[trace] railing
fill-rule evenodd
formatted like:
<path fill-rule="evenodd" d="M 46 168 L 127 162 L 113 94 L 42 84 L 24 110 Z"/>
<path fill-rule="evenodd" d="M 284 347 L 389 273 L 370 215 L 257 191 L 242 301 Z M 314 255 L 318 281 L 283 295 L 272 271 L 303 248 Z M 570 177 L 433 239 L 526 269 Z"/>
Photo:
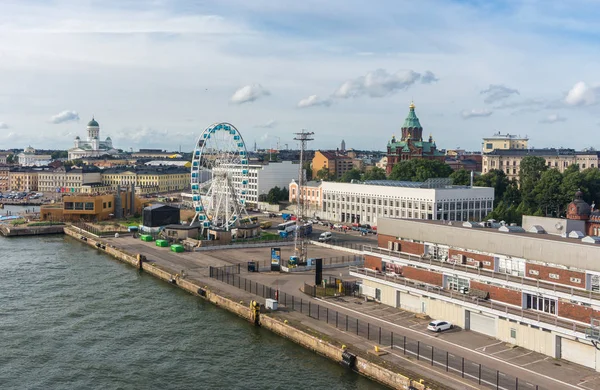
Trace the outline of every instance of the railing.
<path fill-rule="evenodd" d="M 99 236 L 114 236 L 115 233 L 123 234 L 127 234 L 129 232 L 125 231 L 112 231 L 102 230 L 97 228 L 92 225 L 85 222 L 77 221 L 79 222 L 72 222 L 71 225 L 72 225 L 79 228 L 79 229 L 84 230 L 92 234 Z"/>
<path fill-rule="evenodd" d="M 260 244 L 273 244 L 290 243 L 294 241 L 293 237 L 289 238 L 283 238 L 266 240 L 254 239 L 248 239 L 246 240 L 242 239 L 229 242 L 231 243 L 224 244 L 217 240 L 201 240 L 201 247 L 220 247 L 229 245 L 233 245 L 233 246 L 237 245 Z"/>
<path fill-rule="evenodd" d="M 559 317 L 538 312 L 529 311 L 487 300 L 482 299 L 464 294 L 451 290 L 446 290 L 440 287 L 429 285 L 406 279 L 400 275 L 391 275 L 368 269 L 355 267 L 350 267 L 350 271 L 359 274 L 416 289 L 429 293 L 443 296 L 475 305 L 475 306 L 482 307 L 509 315 L 519 316 L 522 319 L 526 318 L 535 321 L 537 325 L 543 328 L 545 324 L 552 325 L 577 332 L 585 333 L 589 327 L 566 320 L 560 319 Z"/>
<path fill-rule="evenodd" d="M 461 264 L 451 263 L 424 257 L 396 252 L 391 250 L 364 245 L 362 249 L 366 252 L 376 253 L 408 260 L 424 264 L 436 266 L 451 270 L 456 270 L 480 276 L 485 276 L 496 279 L 499 281 L 504 281 L 516 283 L 526 286 L 545 289 L 585 298 L 592 300 L 600 300 L 600 292 L 584 290 L 573 287 L 569 287 L 537 279 L 528 278 L 523 276 L 516 276 L 498 272 L 492 270 Z"/>
<path fill-rule="evenodd" d="M 338 256 L 326 258 L 322 258 L 322 266 L 329 266 L 337 264 L 361 263 L 364 262 L 364 257 L 360 255 L 350 255 L 346 256 Z M 281 260 L 281 265 L 287 268 L 290 260 L 284 259 Z M 304 263 L 302 264 L 297 264 L 300 266 L 304 266 L 308 265 Z"/>
<path fill-rule="evenodd" d="M 279 304 L 317 320 L 325 322 L 339 330 L 347 332 L 377 343 L 379 346 L 400 352 L 406 355 L 462 377 L 480 385 L 493 389 L 518 390 L 544 390 L 537 385 L 522 381 L 518 378 L 448 352 L 444 350 L 394 332 L 364 320 L 339 312 L 324 305 L 317 304 L 309 298 L 297 297 L 243 277 L 238 274 L 228 272 L 224 267 L 210 267 L 209 277 L 215 279 L 264 298 L 276 299 Z"/>

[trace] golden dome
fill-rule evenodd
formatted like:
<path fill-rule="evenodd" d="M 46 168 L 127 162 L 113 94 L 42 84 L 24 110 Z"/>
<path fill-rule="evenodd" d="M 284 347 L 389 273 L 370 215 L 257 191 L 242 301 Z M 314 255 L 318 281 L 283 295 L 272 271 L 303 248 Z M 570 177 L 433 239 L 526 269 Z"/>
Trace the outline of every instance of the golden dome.
<path fill-rule="evenodd" d="M 410 106 L 409 104 L 409 109 L 414 109 L 415 107 L 414 103 L 412 100 Z"/>

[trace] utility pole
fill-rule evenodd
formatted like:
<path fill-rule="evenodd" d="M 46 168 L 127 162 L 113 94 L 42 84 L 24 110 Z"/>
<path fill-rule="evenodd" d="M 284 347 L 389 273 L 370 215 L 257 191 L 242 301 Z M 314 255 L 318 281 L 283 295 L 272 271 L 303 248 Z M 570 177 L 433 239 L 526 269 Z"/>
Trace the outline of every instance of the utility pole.
<path fill-rule="evenodd" d="M 301 132 L 295 134 L 294 140 L 300 141 L 300 153 L 299 176 L 298 184 L 297 205 L 297 217 L 295 237 L 295 253 L 301 261 L 306 261 L 307 254 L 308 240 L 308 236 L 299 237 L 299 233 L 304 219 L 304 201 L 303 197 L 304 175 L 303 163 L 304 161 L 304 152 L 308 141 L 315 140 L 310 136 L 314 135 L 314 132 L 308 132 L 303 129 Z"/>

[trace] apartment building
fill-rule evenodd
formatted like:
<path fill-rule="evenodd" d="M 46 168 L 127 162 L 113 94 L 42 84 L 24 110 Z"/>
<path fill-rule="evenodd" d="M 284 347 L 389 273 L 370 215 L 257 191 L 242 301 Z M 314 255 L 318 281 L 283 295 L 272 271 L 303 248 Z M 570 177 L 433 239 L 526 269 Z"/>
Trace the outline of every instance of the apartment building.
<path fill-rule="evenodd" d="M 11 166 L 4 164 L 0 163 L 0 192 L 4 192 L 8 190 L 9 190 L 9 178 Z"/>
<path fill-rule="evenodd" d="M 548 167 L 556 169 L 563 173 L 570 165 L 578 164 L 580 169 L 595 168 L 600 168 L 600 152 L 596 151 L 576 151 L 572 149 L 532 149 L 518 150 L 514 149 L 512 150 L 495 150 L 483 155 L 482 165 L 484 174 L 494 169 L 504 171 L 508 178 L 516 180 L 519 178 L 520 166 L 522 159 L 528 156 L 535 156 L 544 158 Z"/>
<path fill-rule="evenodd" d="M 363 279 L 363 293 L 384 304 L 414 312 L 426 314 L 433 318 L 447 320 L 464 329 L 485 334 L 498 340 L 545 354 L 553 358 L 562 359 L 600 370 L 600 353 L 593 344 L 600 338 L 600 327 L 591 326 L 600 315 L 600 238 L 587 236 L 580 231 L 586 222 L 578 220 L 558 222 L 525 219 L 524 227 L 506 226 L 490 222 L 480 223 L 472 222 L 452 223 L 442 221 L 383 218 L 378 220 L 378 246 L 363 248 L 366 259 L 364 267 L 351 269 L 350 275 Z"/>
<path fill-rule="evenodd" d="M 58 168 L 39 172 L 38 177 L 38 190 L 44 192 L 63 192 L 77 193 L 82 191 L 82 186 L 93 183 L 101 183 L 101 171 L 97 168 L 93 166 L 71 167 L 62 166 Z"/>
<path fill-rule="evenodd" d="M 325 151 L 317 150 L 312 160 L 312 164 L 313 176 L 316 176 L 321 169 L 327 169 L 332 177 L 339 178 L 345 173 L 355 168 L 355 164 L 357 169 L 360 164 L 358 160 L 334 151 Z M 357 160 L 356 164 L 354 160 Z"/>
<path fill-rule="evenodd" d="M 520 135 L 504 134 L 498 132 L 489 137 L 483 138 L 482 149 L 483 154 L 492 152 L 496 150 L 524 150 L 528 148 L 528 142 L 529 140 L 527 136 L 521 137 Z"/>
<path fill-rule="evenodd" d="M 22 192 L 38 191 L 38 174 L 45 170 L 41 168 L 23 167 L 16 167 L 10 169 L 8 173 L 8 190 Z"/>
<path fill-rule="evenodd" d="M 107 185 L 115 189 L 119 186 L 128 186 L 135 184 L 137 194 L 163 193 L 184 190 L 190 187 L 190 171 L 186 169 L 175 167 L 119 167 L 117 168 L 110 168 L 103 170 L 101 178 L 102 184 Z"/>

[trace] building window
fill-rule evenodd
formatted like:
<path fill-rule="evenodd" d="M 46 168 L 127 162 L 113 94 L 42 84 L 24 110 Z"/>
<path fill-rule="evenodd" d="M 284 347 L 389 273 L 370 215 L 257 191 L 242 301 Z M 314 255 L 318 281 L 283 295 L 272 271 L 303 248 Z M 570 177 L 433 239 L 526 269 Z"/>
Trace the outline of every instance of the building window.
<path fill-rule="evenodd" d="M 75 204 L 74 209 L 77 210 L 82 210 L 84 209 L 84 205 L 83 202 L 75 202 Z"/>
<path fill-rule="evenodd" d="M 556 315 L 556 310 L 557 305 L 555 299 L 542 297 L 529 294 L 525 294 L 526 304 L 526 309 L 530 309 L 546 313 Z"/>
<path fill-rule="evenodd" d="M 67 210 L 73 210 L 74 208 L 74 203 L 72 202 L 65 202 L 64 205 L 64 209 Z"/>
<path fill-rule="evenodd" d="M 521 259 L 509 258 L 500 258 L 498 262 L 498 272 L 509 274 L 516 276 L 525 276 L 525 260 Z"/>
<path fill-rule="evenodd" d="M 458 291 L 462 291 L 469 288 L 469 280 L 467 279 L 451 276 L 447 276 L 446 288 L 450 290 Z"/>
<path fill-rule="evenodd" d="M 94 210 L 94 203 L 92 202 L 86 202 L 85 205 L 85 210 Z"/>
<path fill-rule="evenodd" d="M 112 203 L 110 200 L 108 203 L 108 208 L 111 208 L 112 207 Z"/>

